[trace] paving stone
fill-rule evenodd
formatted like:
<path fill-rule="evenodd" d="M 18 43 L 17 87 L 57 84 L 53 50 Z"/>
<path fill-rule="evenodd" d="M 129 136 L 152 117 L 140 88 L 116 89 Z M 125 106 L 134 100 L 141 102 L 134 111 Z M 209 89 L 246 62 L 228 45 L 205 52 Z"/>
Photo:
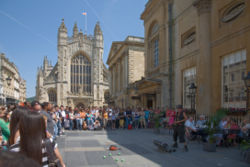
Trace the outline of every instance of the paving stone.
<path fill-rule="evenodd" d="M 98 166 L 107 165 L 114 165 L 118 166 L 117 165 L 116 163 L 112 157 L 108 156 L 108 152 L 100 151 L 97 152 L 93 151 L 91 152 L 87 152 L 85 153 L 86 157 L 87 160 L 89 165 L 100 165 Z M 103 157 L 105 154 L 107 158 L 105 160 Z"/>
<path fill-rule="evenodd" d="M 84 140 L 80 142 L 82 147 L 96 147 L 101 146 L 99 142 L 98 141 L 93 139 L 94 140 Z"/>
<path fill-rule="evenodd" d="M 66 159 L 65 163 L 66 161 L 66 166 L 73 167 L 80 166 L 84 166 L 88 165 L 88 163 L 85 157 L 85 153 L 83 152 L 66 152 L 65 155 Z"/>
<path fill-rule="evenodd" d="M 66 143 L 65 147 L 82 147 L 81 142 L 82 141 L 66 141 Z"/>
<path fill-rule="evenodd" d="M 129 155 L 134 154 L 138 154 L 142 155 L 147 154 L 151 154 L 152 152 L 136 144 L 122 144 L 121 147 L 121 153 L 124 154 Z"/>
<path fill-rule="evenodd" d="M 114 166 L 127 167 L 178 167 L 215 167 L 219 166 L 234 167 L 248 167 L 249 165 L 242 160 L 239 149 L 235 148 L 217 148 L 217 152 L 211 153 L 203 151 L 201 143 L 195 142 L 189 142 L 189 152 L 183 152 L 182 147 L 184 146 L 180 144 L 176 152 L 172 153 L 167 153 L 159 152 L 157 148 L 152 141 L 155 139 L 165 142 L 171 145 L 173 142 L 172 136 L 167 133 L 157 134 L 153 133 L 153 130 L 147 129 L 134 130 L 130 131 L 126 130 L 104 131 L 80 131 L 66 132 L 66 136 L 58 138 L 57 142 L 61 153 L 67 166 L 72 167 L 110 167 Z M 108 146 L 112 144 L 116 145 L 121 148 L 121 150 L 113 152 L 111 158 L 109 155 Z M 116 158 L 126 160 L 123 162 L 115 162 Z M 104 155 L 108 157 L 104 161 L 103 157 Z M 117 155 L 119 151 L 122 155 Z"/>

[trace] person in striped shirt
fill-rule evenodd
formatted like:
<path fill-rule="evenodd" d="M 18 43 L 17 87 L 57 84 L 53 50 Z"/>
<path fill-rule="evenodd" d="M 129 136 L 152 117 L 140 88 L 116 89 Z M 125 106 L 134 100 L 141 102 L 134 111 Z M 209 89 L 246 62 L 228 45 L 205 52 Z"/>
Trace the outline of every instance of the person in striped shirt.
<path fill-rule="evenodd" d="M 12 144 L 9 149 L 9 150 L 14 152 L 18 152 L 34 160 L 44 167 L 48 167 L 49 161 L 48 156 L 49 154 L 46 148 L 45 142 L 47 137 L 46 132 L 46 121 L 42 115 L 38 113 L 34 112 L 26 111 L 20 116 L 20 118 L 19 122 L 13 122 L 11 120 L 11 124 L 15 124 L 18 128 L 18 129 L 15 134 L 11 133 L 12 135 L 10 139 L 10 144 Z M 54 143 L 51 137 L 49 140 L 54 149 L 54 153 L 58 158 L 62 166 L 65 167 L 65 165 L 58 150 L 57 145 L 55 142 Z M 11 130 L 14 129 L 12 126 Z M 14 114 L 15 117 L 15 111 L 13 114 Z"/>

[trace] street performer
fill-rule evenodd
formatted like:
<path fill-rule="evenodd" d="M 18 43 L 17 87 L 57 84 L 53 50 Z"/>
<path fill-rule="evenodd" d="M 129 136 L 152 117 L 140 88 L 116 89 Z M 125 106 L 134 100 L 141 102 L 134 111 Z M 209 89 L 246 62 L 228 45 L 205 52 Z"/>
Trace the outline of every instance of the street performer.
<path fill-rule="evenodd" d="M 177 148 L 178 146 L 177 142 L 177 138 L 179 137 L 179 141 L 180 143 L 184 143 L 184 151 L 186 151 L 187 153 L 188 149 L 187 144 L 185 140 L 185 122 L 187 119 L 187 117 L 184 111 L 183 112 L 183 108 L 182 105 L 178 105 L 176 106 L 177 112 L 175 119 L 175 122 L 173 123 L 174 131 L 173 137 L 174 141 L 173 147 Z"/>

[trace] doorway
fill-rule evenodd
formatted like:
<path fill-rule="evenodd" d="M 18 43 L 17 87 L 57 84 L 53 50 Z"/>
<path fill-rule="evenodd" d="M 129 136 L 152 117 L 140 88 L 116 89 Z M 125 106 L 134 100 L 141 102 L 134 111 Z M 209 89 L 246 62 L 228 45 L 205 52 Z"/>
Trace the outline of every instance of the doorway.
<path fill-rule="evenodd" d="M 150 108 L 148 109 L 153 108 L 153 100 L 152 99 L 148 99 L 147 102 L 147 108 Z"/>

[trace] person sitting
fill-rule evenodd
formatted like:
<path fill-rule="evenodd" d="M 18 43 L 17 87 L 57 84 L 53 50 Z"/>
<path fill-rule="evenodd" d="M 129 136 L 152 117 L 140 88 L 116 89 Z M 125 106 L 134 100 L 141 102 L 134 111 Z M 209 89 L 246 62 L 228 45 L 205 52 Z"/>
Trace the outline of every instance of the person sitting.
<path fill-rule="evenodd" d="M 199 118 L 199 119 L 196 123 L 196 127 L 200 129 L 203 129 L 207 127 L 205 117 L 204 115 L 200 115 Z"/>
<path fill-rule="evenodd" d="M 187 119 L 185 123 L 186 131 L 186 135 L 189 139 L 194 140 L 196 138 L 196 134 L 197 130 L 195 126 L 194 125 L 193 117 L 189 117 L 189 119 Z"/>
<path fill-rule="evenodd" d="M 219 124 L 219 128 L 222 130 L 226 127 L 227 123 L 227 118 L 226 117 L 222 118 L 222 119 Z"/>
<path fill-rule="evenodd" d="M 87 130 L 88 128 L 86 121 L 84 121 L 83 124 L 83 130 Z"/>
<path fill-rule="evenodd" d="M 101 129 L 101 125 L 99 121 L 100 120 L 96 120 L 94 124 L 94 130 L 101 130 L 102 128 Z"/>
<path fill-rule="evenodd" d="M 236 145 L 236 140 L 240 130 L 240 128 L 237 124 L 236 121 L 232 121 L 231 124 L 229 133 L 227 137 L 228 140 L 229 138 L 230 142 L 231 143 L 234 145 Z"/>
<path fill-rule="evenodd" d="M 245 119 L 242 123 L 241 128 L 240 126 L 241 132 L 241 137 L 244 138 L 250 137 L 250 121 L 247 119 Z"/>
<path fill-rule="evenodd" d="M 206 142 L 206 138 L 208 134 L 206 133 L 205 133 L 204 129 L 200 129 L 195 127 L 195 123 L 194 122 L 193 117 L 189 117 L 189 118 L 185 123 L 186 128 L 187 132 L 187 135 L 190 135 L 190 139 L 193 140 L 194 140 L 198 137 L 196 136 L 201 136 L 203 142 Z"/>

